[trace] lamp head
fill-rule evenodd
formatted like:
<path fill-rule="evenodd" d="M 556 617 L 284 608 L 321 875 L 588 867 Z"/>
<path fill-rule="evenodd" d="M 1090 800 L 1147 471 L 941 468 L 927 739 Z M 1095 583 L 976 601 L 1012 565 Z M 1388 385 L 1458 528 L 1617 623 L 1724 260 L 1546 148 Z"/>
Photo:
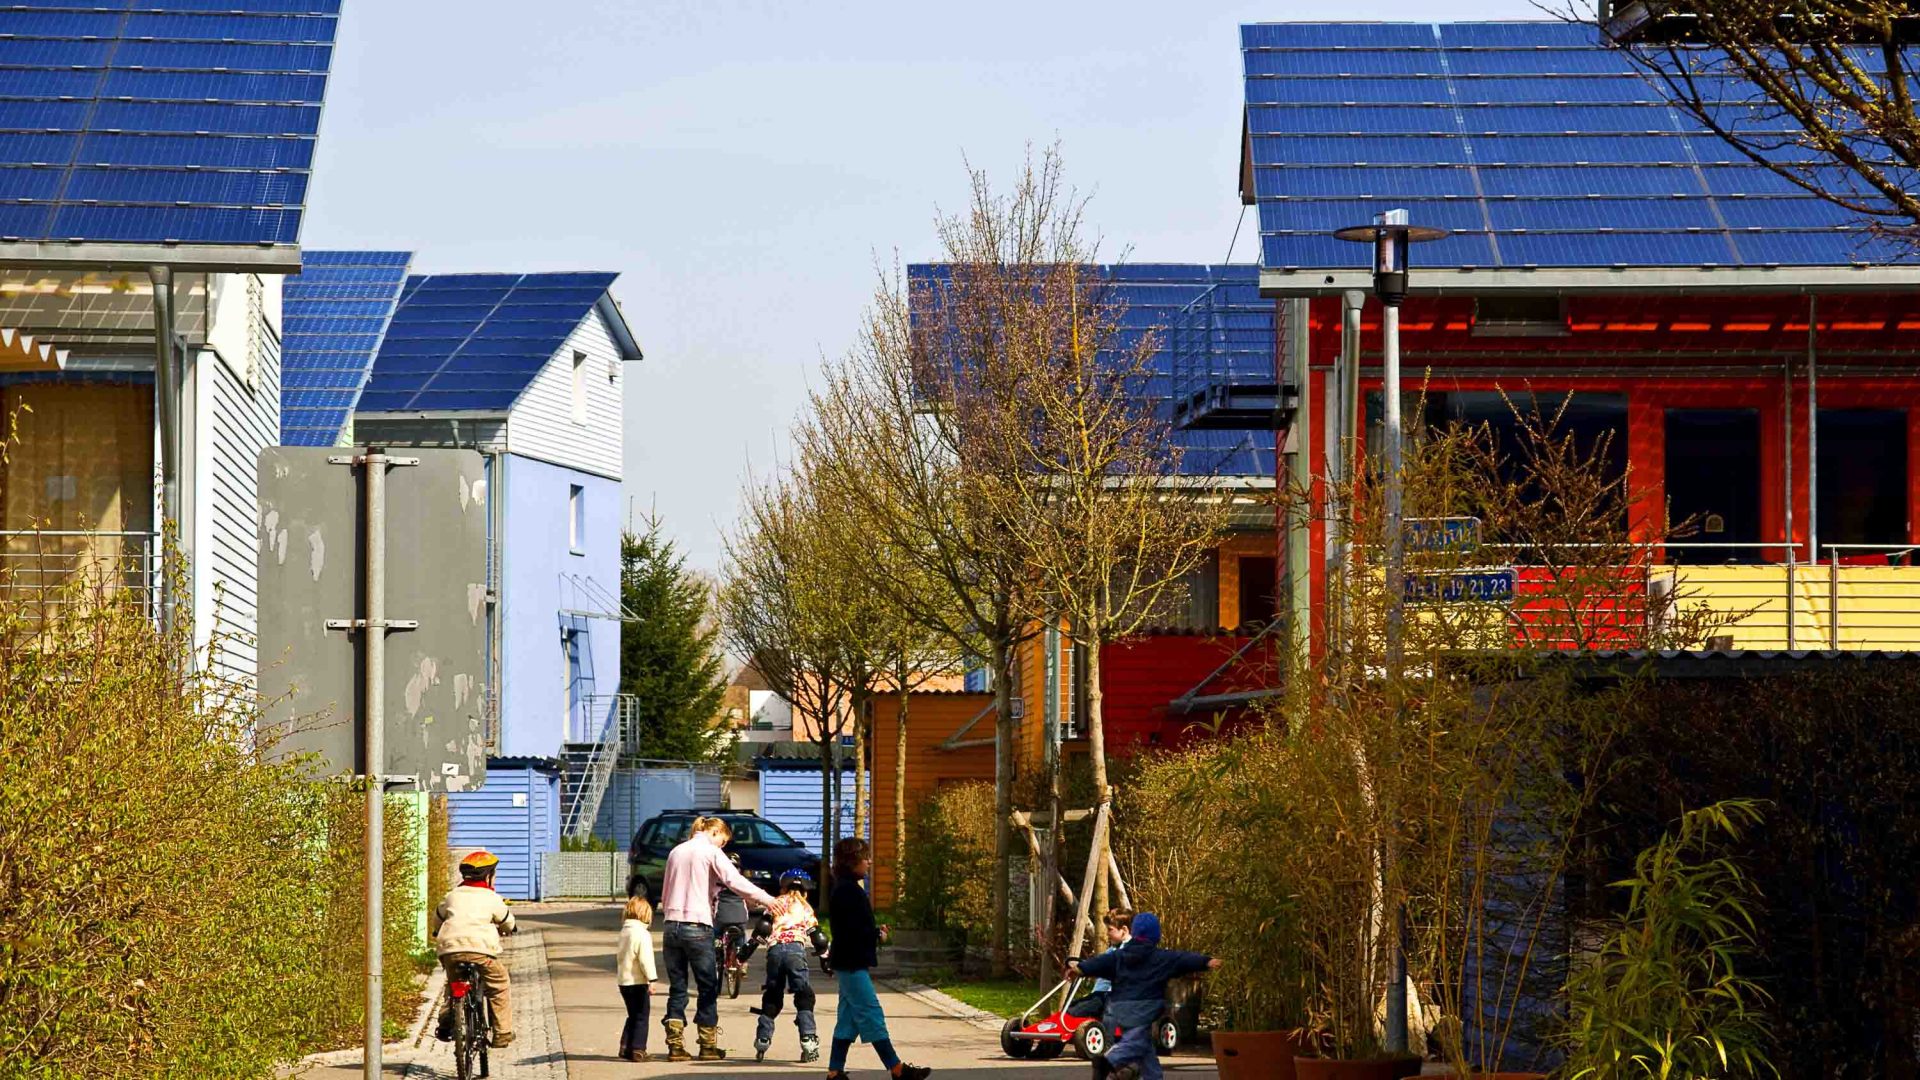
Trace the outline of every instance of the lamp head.
<path fill-rule="evenodd" d="M 1385 304 L 1398 305 L 1405 299 L 1407 289 L 1408 250 L 1411 243 L 1439 239 L 1449 234 L 1445 230 L 1409 225 L 1405 209 L 1396 209 L 1377 215 L 1374 224 L 1344 228 L 1336 231 L 1333 236 L 1342 240 L 1371 243 L 1374 249 L 1373 268 L 1375 293 Z"/>

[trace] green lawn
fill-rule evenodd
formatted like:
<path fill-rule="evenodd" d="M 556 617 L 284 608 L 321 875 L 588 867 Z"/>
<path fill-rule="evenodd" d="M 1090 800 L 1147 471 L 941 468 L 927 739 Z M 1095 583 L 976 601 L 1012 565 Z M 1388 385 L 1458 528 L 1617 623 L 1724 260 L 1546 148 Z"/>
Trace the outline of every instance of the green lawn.
<path fill-rule="evenodd" d="M 932 981 L 931 985 L 942 992 L 975 1008 L 1003 1017 L 1018 1016 L 1034 1003 L 1041 992 L 1031 980 L 1017 979 L 993 980 L 960 980 L 951 978 Z"/>

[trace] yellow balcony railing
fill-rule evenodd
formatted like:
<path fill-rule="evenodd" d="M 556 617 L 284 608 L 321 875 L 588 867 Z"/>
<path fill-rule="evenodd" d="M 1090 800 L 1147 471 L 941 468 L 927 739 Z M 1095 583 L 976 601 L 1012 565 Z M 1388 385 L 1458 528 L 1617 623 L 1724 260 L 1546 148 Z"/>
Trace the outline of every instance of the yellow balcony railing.
<path fill-rule="evenodd" d="M 1756 650 L 1847 650 L 1920 651 L 1920 567 L 1840 565 L 1830 561 L 1818 564 L 1682 565 L 1656 568 L 1655 577 L 1667 576 L 1681 606 L 1701 606 L 1733 620 L 1722 633 L 1732 638 L 1733 648 Z"/>

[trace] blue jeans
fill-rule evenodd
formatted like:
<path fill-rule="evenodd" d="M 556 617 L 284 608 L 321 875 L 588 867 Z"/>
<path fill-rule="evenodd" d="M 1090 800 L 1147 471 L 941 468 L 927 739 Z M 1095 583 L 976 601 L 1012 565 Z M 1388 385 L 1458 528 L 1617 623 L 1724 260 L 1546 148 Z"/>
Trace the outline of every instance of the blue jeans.
<path fill-rule="evenodd" d="M 1137 1024 L 1125 1029 L 1119 1041 L 1105 1055 L 1106 1062 L 1111 1070 L 1130 1065 L 1138 1067 L 1141 1080 L 1162 1080 L 1162 1071 L 1152 1037 L 1153 1023 Z"/>
<path fill-rule="evenodd" d="M 756 1044 L 770 1043 L 773 1037 L 776 1019 L 782 1009 L 786 994 L 791 991 L 794 1001 L 796 1026 L 802 1041 L 818 1038 L 814 1009 L 816 996 L 810 984 L 810 977 L 805 946 L 797 943 L 776 944 L 768 949 L 766 963 L 767 972 L 757 1026 Z"/>
<path fill-rule="evenodd" d="M 663 957 L 667 970 L 669 990 L 663 1021 L 685 1022 L 688 997 L 688 974 L 690 970 L 698 995 L 694 1023 L 700 1027 L 713 1027 L 718 1025 L 717 1004 L 719 989 L 719 974 L 715 960 L 713 928 L 706 924 L 667 922 L 663 934 Z"/>

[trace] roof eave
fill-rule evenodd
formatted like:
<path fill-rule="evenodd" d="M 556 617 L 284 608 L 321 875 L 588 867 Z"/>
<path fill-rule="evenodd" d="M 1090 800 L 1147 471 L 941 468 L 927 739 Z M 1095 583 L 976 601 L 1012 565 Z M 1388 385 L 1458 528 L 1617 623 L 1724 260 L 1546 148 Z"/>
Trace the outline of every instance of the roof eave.
<path fill-rule="evenodd" d="M 357 418 L 365 418 L 377 420 L 488 419 L 506 420 L 511 407 L 498 409 L 454 410 L 355 410 L 353 415 Z"/>
<path fill-rule="evenodd" d="M 301 253 L 298 245 L 241 245 L 22 240 L 0 241 L 0 267 L 127 271 L 162 266 L 176 271 L 293 274 L 301 270 Z"/>
<path fill-rule="evenodd" d="M 1863 266 L 1771 267 L 1480 268 L 1415 270 L 1409 277 L 1409 292 L 1418 295 L 1475 294 L 1510 292 L 1555 293 L 1607 293 L 1653 291 L 1685 293 L 1770 292 L 1802 294 L 1864 292 L 1920 287 L 1920 266 Z M 1260 291 L 1269 297 L 1337 295 L 1350 290 L 1371 290 L 1372 271 L 1358 268 L 1261 268 Z"/>
<path fill-rule="evenodd" d="M 624 362 L 638 362 L 644 359 L 643 353 L 620 306 L 609 289 L 596 303 L 596 307 L 607 324 Z"/>

